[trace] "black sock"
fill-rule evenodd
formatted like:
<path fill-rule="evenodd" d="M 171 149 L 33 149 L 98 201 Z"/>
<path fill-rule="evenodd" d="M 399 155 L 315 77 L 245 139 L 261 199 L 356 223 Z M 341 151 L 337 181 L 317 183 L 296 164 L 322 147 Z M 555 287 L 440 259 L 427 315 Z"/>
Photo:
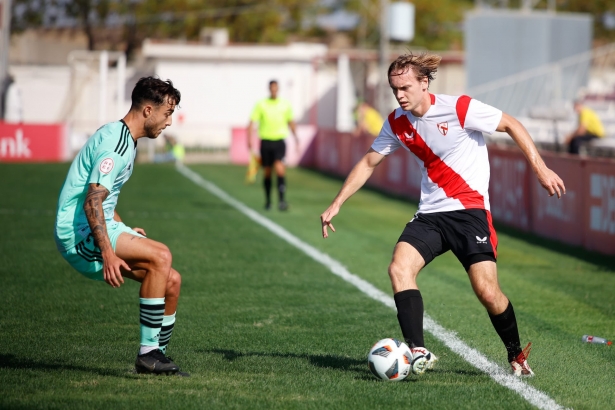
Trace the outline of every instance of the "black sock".
<path fill-rule="evenodd" d="M 272 183 L 271 177 L 265 177 L 264 180 L 264 186 L 266 197 L 266 202 L 268 205 L 271 201 L 270 200 L 270 195 L 271 191 Z"/>
<path fill-rule="evenodd" d="M 279 201 L 282 202 L 284 201 L 284 195 L 286 190 L 285 177 L 283 176 L 278 176 L 277 179 L 277 184 L 279 195 Z"/>
<path fill-rule="evenodd" d="M 488 314 L 496 331 L 505 345 L 508 355 L 509 362 L 515 359 L 522 351 L 521 347 L 516 318 L 512 304 L 511 305 L 510 300 L 506 309 L 503 313 L 496 315 Z"/>
<path fill-rule="evenodd" d="M 422 297 L 419 289 L 411 289 L 395 293 L 394 298 L 398 313 L 397 316 L 405 341 L 411 348 L 420 347 L 424 347 L 423 322 L 423 316 L 424 310 Z"/>

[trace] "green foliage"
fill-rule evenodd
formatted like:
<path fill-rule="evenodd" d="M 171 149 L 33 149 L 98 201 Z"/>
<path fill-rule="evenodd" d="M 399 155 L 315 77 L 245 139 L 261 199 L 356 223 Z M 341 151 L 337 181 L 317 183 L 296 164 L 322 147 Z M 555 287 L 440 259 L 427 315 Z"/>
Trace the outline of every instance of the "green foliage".
<path fill-rule="evenodd" d="M 594 38 L 605 41 L 615 41 L 615 29 L 607 29 L 603 23 L 603 17 L 606 12 L 615 13 L 615 3 L 611 0 L 595 0 L 591 1 L 581 0 L 568 0 L 562 1 L 560 0 L 561 4 L 558 4 L 558 10 L 562 11 L 579 12 L 588 13 L 593 17 L 594 23 Z"/>
<path fill-rule="evenodd" d="M 435 1 L 431 0 L 415 0 L 415 30 L 416 34 L 415 39 L 411 44 L 433 50 L 445 50 L 450 49 L 452 45 L 456 45 L 456 48 L 461 49 L 462 35 L 462 30 L 461 25 L 464 18 L 464 12 L 472 7 L 472 1 L 446 0 Z"/>
<path fill-rule="evenodd" d="M 328 13 L 337 8 L 344 8 L 361 16 L 360 25 L 350 33 L 356 44 L 374 48 L 379 43 L 380 0 L 339 0 L 326 7 L 318 0 L 133 0 L 129 1 L 111 0 L 13 0 L 12 31 L 17 32 L 29 27 L 52 26 L 56 24 L 75 24 L 82 27 L 88 37 L 90 48 L 95 48 L 95 31 L 112 21 L 122 26 L 128 50 L 132 51 L 145 38 L 197 40 L 203 27 L 228 27 L 231 42 L 239 43 L 283 43 L 291 39 L 325 39 L 329 33 L 317 27 L 304 24 L 319 14 Z M 415 25 L 415 38 L 408 46 L 435 50 L 462 49 L 462 26 L 464 12 L 474 7 L 474 0 L 414 0 L 416 14 Z M 601 19 L 606 11 L 615 12 L 615 2 L 608 0 L 557 0 L 557 11 L 590 13 L 594 19 L 595 38 L 607 41 L 615 40 L 615 30 L 606 30 Z M 519 9 L 521 0 L 510 0 L 509 7 Z M 538 9 L 547 7 L 547 0 L 541 0 L 537 5 Z"/>
<path fill-rule="evenodd" d="M 41 9 L 46 9 L 47 5 L 45 0 L 12 0 L 11 29 L 12 32 L 20 32 L 31 27 L 39 27 L 44 24 L 45 14 L 41 12 Z M 55 13 L 51 12 L 47 16 L 49 23 L 55 23 Z"/>
<path fill-rule="evenodd" d="M 15 0 L 13 5 L 12 30 L 17 32 L 29 27 L 53 26 L 57 24 L 70 26 L 76 24 L 83 28 L 90 42 L 90 49 L 94 48 L 95 30 L 106 26 L 111 16 L 124 26 L 124 35 L 130 48 L 145 37 L 197 40 L 203 27 L 225 27 L 229 29 L 231 42 L 284 43 L 290 34 L 302 34 L 302 18 L 317 6 L 317 0 L 271 0 L 267 1 L 251 0 L 146 0 L 127 1 L 113 0 Z"/>
<path fill-rule="evenodd" d="M 288 34 L 301 32 L 301 23 L 305 10 L 309 10 L 317 0 L 271 0 L 266 2 L 254 0 L 222 0 L 200 1 L 178 0 L 144 0 L 135 7 L 134 14 L 139 28 L 146 34 L 163 37 L 182 38 L 193 40 L 198 38 L 201 28 L 206 27 L 228 27 L 231 41 L 238 42 L 258 42 L 277 43 L 284 42 Z"/>
<path fill-rule="evenodd" d="M 415 12 L 415 38 L 409 43 L 409 47 L 420 47 L 433 50 L 446 50 L 452 47 L 461 48 L 462 31 L 461 26 L 465 11 L 473 8 L 473 0 L 414 0 Z M 380 9 L 380 0 L 350 0 L 347 7 L 351 10 L 360 14 L 365 26 L 365 42 L 368 46 L 377 47 L 379 41 Z M 361 28 L 357 28 L 353 33 L 358 43 L 361 43 Z"/>

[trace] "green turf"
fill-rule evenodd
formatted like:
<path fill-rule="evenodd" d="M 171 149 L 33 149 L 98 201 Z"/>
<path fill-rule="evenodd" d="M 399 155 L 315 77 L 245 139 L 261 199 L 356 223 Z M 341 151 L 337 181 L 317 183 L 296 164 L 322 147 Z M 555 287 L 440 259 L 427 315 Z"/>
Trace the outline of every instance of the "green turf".
<path fill-rule="evenodd" d="M 150 237 L 168 244 L 174 254 L 174 266 L 184 277 L 176 331 L 168 351 L 192 378 L 139 376 L 130 372 L 138 345 L 138 285 L 130 282 L 118 290 L 83 278 L 61 259 L 52 240 L 55 204 L 68 164 L 18 165 L 0 164 L 0 221 L 4 229 L 0 239 L 0 299 L 0 408 L 207 408 L 422 408 L 531 408 L 519 395 L 501 387 L 427 334 L 426 344 L 442 358 L 436 371 L 398 383 L 379 382 L 370 375 L 364 356 L 373 342 L 384 337 L 400 337 L 395 313 L 331 274 L 325 268 L 183 177 L 171 167 L 137 164 L 133 177 L 121 194 L 118 211 L 128 225 L 144 227 Z M 514 303 L 523 341 L 534 341 L 531 363 L 538 376 L 528 382 L 565 406 L 577 408 L 615 408 L 613 389 L 615 352 L 610 347 L 581 344 L 580 337 L 585 333 L 615 338 L 615 260 L 568 248 L 511 233 L 500 233 L 500 281 Z M 334 221 L 338 232 L 326 241 L 320 238 L 319 217 L 342 183 L 307 170 L 291 170 L 288 177 L 290 212 L 266 212 L 272 220 L 345 264 L 350 270 L 390 294 L 386 271 L 393 245 L 416 205 L 364 190 L 351 199 Z M 429 266 L 419 277 L 427 311 L 439 324 L 457 332 L 460 338 L 504 366 L 505 352 L 457 261 L 448 253 Z M 196 166 L 192 168 L 252 208 L 261 210 L 263 202 L 260 186 L 243 186 L 244 168 L 228 166 Z"/>

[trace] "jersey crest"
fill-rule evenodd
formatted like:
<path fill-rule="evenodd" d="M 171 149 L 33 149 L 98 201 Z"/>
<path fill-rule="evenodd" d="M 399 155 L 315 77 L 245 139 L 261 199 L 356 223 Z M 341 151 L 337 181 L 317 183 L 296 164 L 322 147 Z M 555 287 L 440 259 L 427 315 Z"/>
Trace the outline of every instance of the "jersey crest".
<path fill-rule="evenodd" d="M 446 136 L 448 131 L 448 122 L 441 122 L 443 123 L 438 123 L 437 126 L 438 129 L 442 135 Z"/>
<path fill-rule="evenodd" d="M 112 158 L 105 158 L 100 164 L 99 168 L 101 173 L 105 174 L 109 174 L 113 169 L 114 167 L 114 162 Z"/>

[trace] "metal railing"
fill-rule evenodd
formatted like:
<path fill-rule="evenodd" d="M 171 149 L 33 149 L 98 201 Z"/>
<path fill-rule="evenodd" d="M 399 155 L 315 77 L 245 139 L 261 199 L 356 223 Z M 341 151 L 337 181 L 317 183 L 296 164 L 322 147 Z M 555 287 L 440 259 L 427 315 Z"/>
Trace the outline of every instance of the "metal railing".
<path fill-rule="evenodd" d="M 580 93 L 586 92 L 591 75 L 592 81 L 597 76 L 605 76 L 605 83 L 610 85 L 603 93 L 615 93 L 615 80 L 608 78 L 608 72 L 612 73 L 615 69 L 615 43 L 613 43 L 578 55 L 569 57 L 553 63 L 525 71 L 467 89 L 467 94 L 479 100 L 496 107 L 510 114 L 517 116 L 531 116 L 532 110 L 539 108 L 550 108 L 553 116 L 557 116 L 554 111 L 561 112 L 560 107 L 565 103 L 581 97 Z"/>

